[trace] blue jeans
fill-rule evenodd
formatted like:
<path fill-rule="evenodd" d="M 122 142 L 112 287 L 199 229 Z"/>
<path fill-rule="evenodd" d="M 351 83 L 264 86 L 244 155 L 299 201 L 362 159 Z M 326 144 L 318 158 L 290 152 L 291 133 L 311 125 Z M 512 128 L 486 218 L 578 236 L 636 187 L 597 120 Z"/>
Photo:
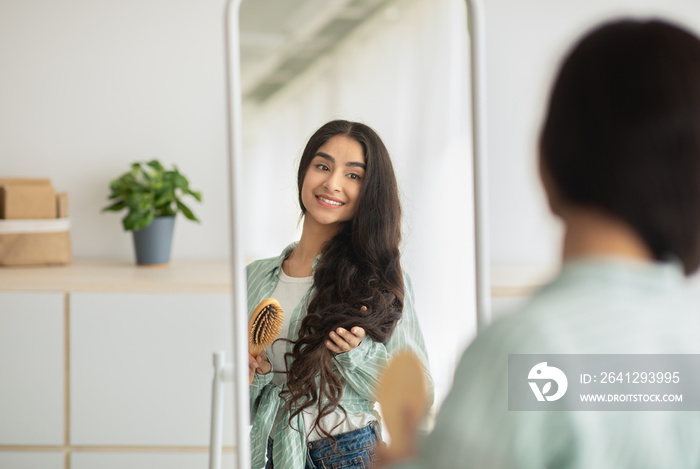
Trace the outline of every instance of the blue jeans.
<path fill-rule="evenodd" d="M 373 467 L 377 459 L 377 449 L 383 444 L 378 423 L 373 421 L 364 427 L 347 433 L 335 435 L 336 443 L 334 444 L 333 439 L 329 438 L 307 443 L 307 459 L 305 469 L 368 469 Z M 268 438 L 266 469 L 274 469 L 272 458 L 272 440 Z"/>

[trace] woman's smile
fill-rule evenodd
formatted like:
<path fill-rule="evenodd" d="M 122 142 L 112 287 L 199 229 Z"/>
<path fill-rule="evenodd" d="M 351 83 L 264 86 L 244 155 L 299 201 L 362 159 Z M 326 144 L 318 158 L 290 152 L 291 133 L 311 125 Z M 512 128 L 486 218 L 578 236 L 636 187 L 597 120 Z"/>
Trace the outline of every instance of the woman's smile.
<path fill-rule="evenodd" d="M 329 208 L 334 208 L 343 206 L 345 203 L 335 198 L 325 195 L 317 195 L 316 198 L 322 206 Z"/>

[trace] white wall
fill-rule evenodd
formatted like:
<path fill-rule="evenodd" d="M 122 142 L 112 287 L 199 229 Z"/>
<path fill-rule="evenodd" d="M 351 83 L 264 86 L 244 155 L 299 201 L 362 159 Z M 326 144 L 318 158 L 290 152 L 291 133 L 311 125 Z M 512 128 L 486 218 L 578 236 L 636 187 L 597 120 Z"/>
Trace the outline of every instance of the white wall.
<path fill-rule="evenodd" d="M 57 190 L 69 192 L 74 257 L 133 258 L 130 235 L 121 231 L 121 214 L 99 213 L 106 202 L 109 180 L 128 170 L 131 161 L 158 158 L 165 164 L 176 163 L 195 188 L 203 190 L 204 204 L 191 204 L 202 221 L 201 225 L 178 219 L 173 250 L 174 258 L 227 258 L 228 242 L 224 92 L 223 1 L 203 2 L 195 0 L 127 0 L 98 2 L 87 0 L 1 0 L 0 11 L 0 177 L 51 177 Z"/>
<path fill-rule="evenodd" d="M 487 73 L 488 140 L 490 173 L 489 184 L 492 261 L 498 263 L 551 264 L 557 262 L 560 246 L 560 228 L 548 212 L 536 171 L 536 142 L 549 88 L 559 60 L 577 38 L 593 25 L 605 20 L 621 16 L 638 16 L 659 15 L 700 31 L 700 3 L 696 0 L 597 0 L 575 1 L 547 0 L 485 0 Z"/>
<path fill-rule="evenodd" d="M 202 220 L 201 226 L 179 219 L 175 237 L 174 258 L 227 258 L 228 242 L 222 16 L 224 1 L 170 0 L 128 0 L 101 2 L 82 0 L 1 0 L 0 11 L 0 176 L 51 177 L 58 190 L 70 192 L 74 257 L 132 258 L 130 236 L 121 231 L 120 214 L 102 214 L 109 180 L 127 169 L 132 160 L 155 158 L 178 165 L 204 195 L 204 204 L 193 207 Z M 464 10 L 460 0 L 403 0 L 393 16 L 378 18 L 358 31 L 330 57 L 324 59 L 261 108 L 247 107 L 245 116 L 249 210 L 245 253 L 251 258 L 277 254 L 283 245 L 297 237 L 294 177 L 297 159 L 308 136 L 325 121 L 336 116 L 366 121 L 380 132 L 394 157 L 406 210 L 405 265 L 414 278 L 420 314 L 433 351 L 433 360 L 450 370 L 456 353 L 473 334 L 470 171 L 468 156 L 468 109 L 465 36 L 450 28 L 434 29 L 435 24 L 463 24 Z M 491 253 L 494 263 L 555 263 L 559 248 L 559 229 L 546 209 L 535 171 L 535 141 L 554 66 L 574 39 L 595 22 L 624 13 L 665 15 L 700 29 L 700 3 L 696 0 L 531 0 L 485 0 L 489 134 Z M 467 292 L 458 297 L 456 323 L 441 316 L 456 291 Z M 257 205 L 262 193 L 274 196 L 269 204 Z M 451 350 L 444 362 L 441 343 Z"/>
<path fill-rule="evenodd" d="M 70 192 L 74 255 L 78 257 L 132 258 L 130 237 L 120 230 L 120 215 L 98 213 L 105 201 L 108 181 L 126 169 L 131 161 L 156 157 L 178 165 L 204 193 L 206 203 L 194 206 L 202 221 L 201 226 L 179 219 L 174 248 L 175 258 L 226 258 L 227 246 L 222 15 L 223 1 L 199 2 L 194 0 L 94 2 L 85 0 L 2 0 L 0 10 L 0 176 L 51 177 L 57 189 Z M 554 65 L 576 37 L 594 22 L 622 14 L 658 14 L 681 21 L 700 31 L 700 3 L 694 0 L 593 0 L 582 2 L 551 0 L 485 0 L 486 23 L 492 257 L 495 262 L 552 263 L 556 259 L 559 246 L 557 225 L 547 213 L 534 165 L 536 136 Z M 394 123 L 398 129 L 409 117 L 397 106 Z M 296 115 L 300 119 L 316 123 L 312 116 Z M 318 100 L 333 101 L 328 93 Z M 379 81 L 388 75 L 374 72 Z M 517 239 L 510 235 L 517 226 Z"/>

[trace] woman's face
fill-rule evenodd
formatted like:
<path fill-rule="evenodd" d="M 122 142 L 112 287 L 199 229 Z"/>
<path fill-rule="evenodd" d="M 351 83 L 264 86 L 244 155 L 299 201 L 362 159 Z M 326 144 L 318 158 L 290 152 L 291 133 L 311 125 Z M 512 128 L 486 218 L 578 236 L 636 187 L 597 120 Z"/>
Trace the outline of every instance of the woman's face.
<path fill-rule="evenodd" d="M 358 198 L 365 174 L 366 165 L 363 149 L 360 143 L 345 135 L 336 135 L 318 148 L 306 172 L 302 186 L 301 196 L 306 212 L 305 217 L 311 217 L 317 222 L 324 225 L 336 224 L 345 221 L 351 220 L 355 214 Z"/>

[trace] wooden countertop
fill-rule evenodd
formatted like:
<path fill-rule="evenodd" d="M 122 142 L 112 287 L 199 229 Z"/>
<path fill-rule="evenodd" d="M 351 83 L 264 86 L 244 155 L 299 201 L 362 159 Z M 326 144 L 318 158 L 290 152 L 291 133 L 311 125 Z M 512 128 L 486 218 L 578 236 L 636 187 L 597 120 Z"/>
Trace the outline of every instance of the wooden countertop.
<path fill-rule="evenodd" d="M 559 270 L 560 266 L 556 265 L 516 264 L 491 264 L 491 296 L 495 298 L 502 297 L 509 297 L 528 296 L 540 287 L 555 277 Z"/>
<path fill-rule="evenodd" d="M 0 267 L 0 291 L 67 292 L 159 293 L 231 294 L 229 262 L 225 260 L 175 260 L 167 266 L 151 267 L 138 266 L 127 260 L 74 260 L 72 264 L 64 266 L 20 267 Z M 491 266 L 492 297 L 527 296 L 555 275 L 557 266 L 513 265 L 496 264 Z"/>
<path fill-rule="evenodd" d="M 231 290 L 229 263 L 223 260 L 176 260 L 166 266 L 152 267 L 136 266 L 133 261 L 107 260 L 74 260 L 72 264 L 64 266 L 20 267 L 0 267 L 0 291 L 45 292 L 107 292 L 130 293 L 164 293 L 229 294 Z"/>

